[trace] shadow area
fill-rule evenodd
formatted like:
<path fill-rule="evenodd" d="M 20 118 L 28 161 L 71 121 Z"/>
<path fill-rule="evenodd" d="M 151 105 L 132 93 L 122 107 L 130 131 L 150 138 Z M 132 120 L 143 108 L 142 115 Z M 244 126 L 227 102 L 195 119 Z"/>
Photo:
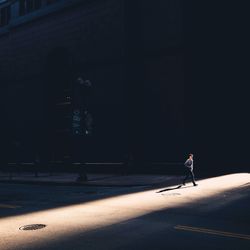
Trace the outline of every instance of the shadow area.
<path fill-rule="evenodd" d="M 180 185 L 176 187 L 171 188 L 173 187 L 169 188 L 163 189 L 156 192 L 156 193 L 160 193 L 170 191 L 179 189 L 194 188 L 194 185 L 189 185 L 191 186 L 185 185 Z"/>
<path fill-rule="evenodd" d="M 160 193 L 168 191 L 177 190 L 175 189 L 179 189 L 184 185 L 180 185 L 176 187 L 163 189 L 156 192 L 156 193 Z"/>

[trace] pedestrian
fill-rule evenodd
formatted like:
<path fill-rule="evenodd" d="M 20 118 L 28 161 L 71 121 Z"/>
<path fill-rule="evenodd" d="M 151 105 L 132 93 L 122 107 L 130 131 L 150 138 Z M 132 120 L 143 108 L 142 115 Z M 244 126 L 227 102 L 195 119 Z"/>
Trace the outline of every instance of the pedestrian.
<path fill-rule="evenodd" d="M 193 154 L 189 154 L 189 158 L 185 161 L 184 165 L 186 168 L 186 175 L 184 179 L 183 180 L 183 185 L 185 185 L 185 183 L 190 176 L 192 180 L 194 186 L 195 186 L 199 185 L 195 183 L 194 175 L 193 170 Z"/>

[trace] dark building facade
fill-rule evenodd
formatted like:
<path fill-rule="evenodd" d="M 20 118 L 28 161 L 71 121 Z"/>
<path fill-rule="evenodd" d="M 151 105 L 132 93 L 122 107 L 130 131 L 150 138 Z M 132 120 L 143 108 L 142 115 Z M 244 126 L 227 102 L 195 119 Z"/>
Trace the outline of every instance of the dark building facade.
<path fill-rule="evenodd" d="M 199 41 L 197 21 L 198 16 L 193 1 L 171 0 L 158 1 L 144 0 L 129 1 L 123 0 L 11 0 L 0 2 L 0 76 L 2 97 L 1 102 L 2 121 L 1 128 L 3 145 L 8 145 L 5 149 L 5 156 L 9 162 L 21 155 L 22 161 L 34 161 L 35 157 L 58 161 L 68 161 L 76 151 L 87 161 L 121 161 L 129 151 L 138 162 L 152 162 L 157 161 L 182 162 L 185 154 L 191 151 L 200 154 L 205 161 L 211 150 L 212 140 L 205 131 L 210 127 L 201 124 L 199 117 L 205 118 L 205 123 L 211 121 L 203 112 L 209 112 L 208 106 L 201 94 L 203 89 L 198 82 L 202 79 L 200 64 L 196 60 L 200 58 L 202 40 L 198 47 L 195 41 Z M 89 105 L 93 120 L 92 136 L 78 136 L 76 144 L 72 135 L 72 104 L 74 100 L 74 83 L 79 76 L 91 80 L 92 88 Z M 215 156 L 223 162 L 227 152 L 220 158 L 220 152 Z M 208 143 L 201 141 L 204 134 Z M 194 68 L 200 70 L 198 74 L 194 74 Z M 201 64 L 206 61 L 202 57 Z"/>
<path fill-rule="evenodd" d="M 121 1 L 5 1 L 1 6 L 1 11 L 7 9 L 9 14 L 8 21 L 5 20 L 0 30 L 1 34 L 0 42 L 1 52 L 1 86 L 4 97 L 2 106 L 5 117 L 4 133 L 11 148 L 15 142 L 19 143 L 22 150 L 23 161 L 29 161 L 36 155 L 36 151 L 44 153 L 49 148 L 50 154 L 53 150 L 53 158 L 58 159 L 71 154 L 71 118 L 73 85 L 78 76 L 89 78 L 93 84 L 93 96 L 90 101 L 95 122 L 95 131 L 92 136 L 92 140 L 95 147 L 95 154 L 97 159 L 110 159 L 112 150 L 114 156 L 119 154 L 121 149 L 117 144 L 122 146 L 124 125 L 123 120 L 124 99 L 123 92 L 124 71 L 123 52 L 123 10 Z M 9 150 L 9 157 L 12 158 L 12 150 Z"/>

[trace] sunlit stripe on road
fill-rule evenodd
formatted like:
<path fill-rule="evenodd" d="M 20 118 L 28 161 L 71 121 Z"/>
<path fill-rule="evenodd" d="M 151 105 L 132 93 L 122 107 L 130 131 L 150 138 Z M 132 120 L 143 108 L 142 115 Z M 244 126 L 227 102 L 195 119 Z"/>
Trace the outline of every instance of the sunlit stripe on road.
<path fill-rule="evenodd" d="M 14 209 L 15 208 L 19 208 L 20 206 L 11 205 L 7 204 L 0 204 L 0 208 L 10 208 Z"/>
<path fill-rule="evenodd" d="M 177 230 L 182 230 L 195 232 L 202 233 L 217 235 L 221 236 L 237 238 L 241 239 L 250 240 L 250 235 L 240 234 L 239 234 L 228 232 L 214 230 L 203 228 L 192 227 L 186 226 L 178 225 L 174 227 Z"/>

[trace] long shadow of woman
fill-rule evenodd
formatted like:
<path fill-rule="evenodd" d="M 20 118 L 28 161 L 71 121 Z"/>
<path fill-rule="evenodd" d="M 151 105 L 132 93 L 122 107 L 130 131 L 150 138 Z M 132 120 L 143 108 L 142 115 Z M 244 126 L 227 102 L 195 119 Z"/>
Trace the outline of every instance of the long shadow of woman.
<path fill-rule="evenodd" d="M 157 193 L 161 193 L 162 192 L 174 190 L 179 189 L 182 187 L 183 188 L 189 188 L 193 186 L 188 187 L 188 186 L 183 187 L 183 185 L 179 185 L 179 186 L 172 188 L 163 189 L 156 192 Z"/>

